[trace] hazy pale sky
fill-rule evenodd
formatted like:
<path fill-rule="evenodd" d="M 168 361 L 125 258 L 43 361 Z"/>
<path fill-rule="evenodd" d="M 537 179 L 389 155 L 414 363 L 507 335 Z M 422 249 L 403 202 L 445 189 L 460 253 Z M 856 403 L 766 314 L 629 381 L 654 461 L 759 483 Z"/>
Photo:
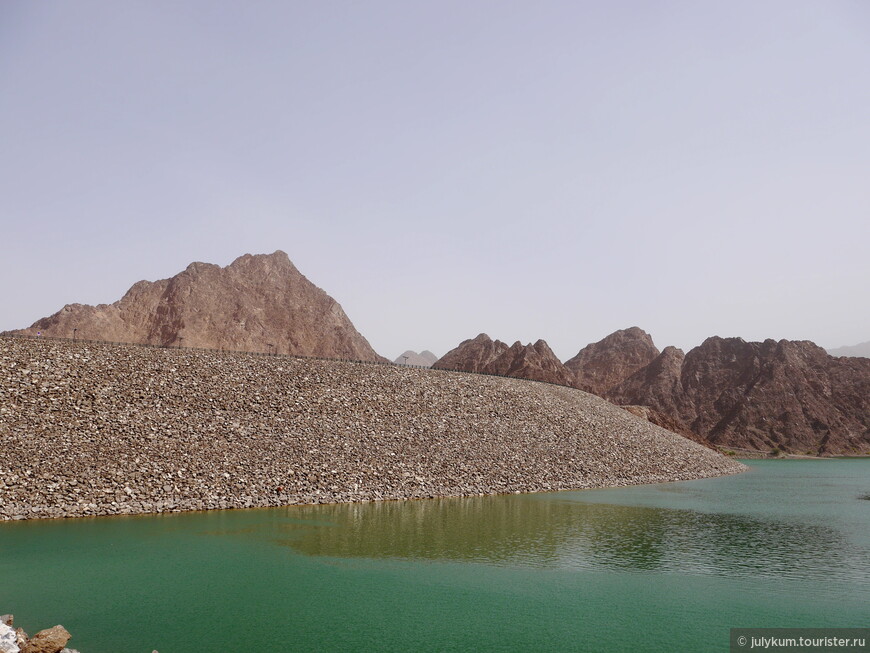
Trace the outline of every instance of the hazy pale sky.
<path fill-rule="evenodd" d="M 616 329 L 637 325 L 650 332 L 658 346 L 693 347 L 710 335 L 813 340 L 827 348 L 870 340 L 870 2 L 855 1 L 603 2 L 289 2 L 4 0 L 0 5 L 0 229 L 1 329 L 21 328 L 69 303 L 113 303 L 137 280 L 172 277 L 194 259 L 226 265 L 239 255 L 284 249 L 304 275 L 335 297 L 376 350 L 391 359 L 406 349 L 444 352 L 481 331 L 504 341 L 545 339 L 563 360 Z"/>

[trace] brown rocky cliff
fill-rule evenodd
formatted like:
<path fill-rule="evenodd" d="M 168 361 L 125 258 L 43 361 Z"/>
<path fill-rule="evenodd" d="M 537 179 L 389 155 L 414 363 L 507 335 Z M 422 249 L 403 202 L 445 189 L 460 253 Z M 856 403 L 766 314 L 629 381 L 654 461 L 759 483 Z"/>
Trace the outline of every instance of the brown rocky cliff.
<path fill-rule="evenodd" d="M 676 424 L 680 424 L 680 432 L 689 431 L 687 424 L 695 418 L 695 408 L 688 400 L 683 390 L 681 379 L 682 367 L 685 356 L 682 350 L 668 345 L 649 365 L 637 371 L 619 384 L 606 392 L 604 396 L 615 403 L 622 405 L 642 404 L 653 409 L 662 415 L 666 415 Z"/>
<path fill-rule="evenodd" d="M 535 344 L 522 345 L 519 341 L 510 346 L 498 340 L 492 340 L 487 334 L 480 334 L 476 338 L 464 341 L 457 347 L 446 354 L 434 364 L 432 368 L 458 370 L 514 377 L 566 385 L 572 385 L 573 376 L 562 364 L 544 340 L 538 340 Z"/>
<path fill-rule="evenodd" d="M 122 299 L 110 305 L 89 306 L 72 304 L 24 329 L 11 333 L 65 337 L 139 343 L 167 346 L 171 345 L 369 360 L 382 360 L 354 327 L 338 303 L 299 272 L 283 251 L 268 255 L 243 255 L 227 267 L 195 262 L 173 278 L 153 282 L 141 281 L 132 286 Z"/>
<path fill-rule="evenodd" d="M 487 334 L 481 333 L 477 337 L 463 341 L 455 348 L 449 351 L 432 365 L 433 368 L 485 373 L 492 373 L 491 368 L 494 363 L 509 347 L 504 343 L 498 340 L 493 341 Z"/>
<path fill-rule="evenodd" d="M 520 342 L 516 342 L 503 356 L 511 362 L 505 375 L 520 378 L 525 378 L 564 385 L 571 385 L 573 377 L 555 355 L 544 340 L 540 339 L 533 344 L 523 346 Z"/>
<path fill-rule="evenodd" d="M 659 353 L 646 333 L 636 327 L 620 331 L 583 349 L 561 368 L 550 351 L 518 343 L 510 347 L 483 334 L 460 345 L 436 363 L 436 367 L 491 373 L 568 384 L 604 397 L 661 426 L 691 438 L 725 448 L 767 451 L 774 449 L 801 454 L 865 454 L 870 452 L 870 359 L 852 357 L 834 358 L 810 341 L 747 342 L 739 338 L 712 337 L 686 354 L 672 346 Z"/>
<path fill-rule="evenodd" d="M 686 355 L 677 372 L 677 358 L 672 352 L 669 360 L 659 359 L 609 392 L 607 397 L 616 403 L 645 405 L 669 416 L 712 443 L 724 447 L 768 451 L 774 448 L 793 453 L 845 454 L 870 452 L 870 359 L 829 357 L 823 349 L 808 341 L 783 341 L 747 342 L 741 339 L 712 337 Z"/>
<path fill-rule="evenodd" d="M 649 334 L 636 326 L 627 329 L 616 331 L 600 341 L 586 346 L 564 364 L 575 376 L 574 385 L 578 388 L 601 396 L 636 372 L 652 362 L 660 353 L 653 343 Z"/>

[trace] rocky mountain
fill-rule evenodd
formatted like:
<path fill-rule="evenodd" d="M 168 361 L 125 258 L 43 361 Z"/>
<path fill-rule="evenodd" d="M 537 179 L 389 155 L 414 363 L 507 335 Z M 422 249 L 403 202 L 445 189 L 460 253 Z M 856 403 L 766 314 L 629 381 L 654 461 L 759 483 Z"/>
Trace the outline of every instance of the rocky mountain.
<path fill-rule="evenodd" d="M 847 356 L 852 357 L 861 357 L 870 358 L 870 341 L 851 346 L 845 346 L 827 350 L 828 354 L 837 357 Z"/>
<path fill-rule="evenodd" d="M 495 373 L 495 362 L 500 359 L 509 348 L 507 344 L 497 340 L 493 341 L 487 334 L 481 333 L 477 337 L 461 342 L 457 347 L 450 351 L 433 364 L 433 368 L 485 373 Z"/>
<path fill-rule="evenodd" d="M 655 410 L 659 414 L 667 416 L 684 431 L 690 430 L 688 425 L 692 420 L 694 408 L 683 392 L 681 376 L 683 363 L 685 356 L 682 350 L 668 345 L 651 363 L 637 371 L 618 385 L 608 390 L 604 396 L 617 404 L 624 405 L 640 404 Z"/>
<path fill-rule="evenodd" d="M 653 343 L 651 336 L 637 326 L 626 329 L 617 331 L 597 342 L 590 344 L 579 351 L 577 355 L 565 362 L 565 367 L 575 374 L 574 386 L 602 397 L 612 388 L 653 361 L 660 353 Z"/>
<path fill-rule="evenodd" d="M 539 340 L 533 344 L 522 345 L 519 341 L 510 346 L 498 340 L 492 340 L 487 334 L 479 334 L 476 338 L 464 341 L 457 347 L 446 354 L 434 364 L 433 368 L 442 369 L 459 370 L 522 378 L 566 385 L 571 385 L 573 381 L 573 374 L 565 368 L 544 340 Z"/>
<path fill-rule="evenodd" d="M 782 341 L 747 342 L 739 338 L 711 337 L 683 357 L 679 350 L 668 348 L 650 364 L 607 392 L 605 396 L 616 403 L 648 406 L 715 445 L 728 448 L 768 451 L 774 448 L 793 453 L 830 454 L 867 453 L 870 449 L 870 358 L 832 358 L 823 349 L 808 341 Z"/>
<path fill-rule="evenodd" d="M 196 262 L 172 278 L 153 282 L 141 281 L 133 285 L 122 299 L 112 304 L 95 306 L 70 304 L 51 316 L 37 321 L 31 327 L 10 333 L 141 343 L 165 346 L 182 346 L 368 360 L 382 360 L 353 325 L 338 303 L 299 272 L 284 252 L 277 251 L 270 255 L 243 255 L 226 267 Z"/>
<path fill-rule="evenodd" d="M 396 358 L 393 362 L 400 365 L 408 365 L 426 367 L 431 367 L 439 358 L 429 350 L 425 350 L 419 353 L 407 349 L 405 352 Z"/>
<path fill-rule="evenodd" d="M 649 335 L 635 326 L 615 333 L 580 350 L 576 357 L 561 365 L 543 341 L 525 346 L 516 343 L 511 347 L 484 334 L 464 342 L 440 359 L 434 367 L 508 375 L 569 385 L 600 395 L 652 422 L 693 439 L 724 448 L 770 452 L 774 449 L 798 454 L 865 454 L 870 452 L 870 359 L 855 357 L 834 358 L 813 343 L 805 341 L 783 341 L 747 342 L 739 338 L 712 337 L 686 354 L 671 346 L 658 353 Z"/>

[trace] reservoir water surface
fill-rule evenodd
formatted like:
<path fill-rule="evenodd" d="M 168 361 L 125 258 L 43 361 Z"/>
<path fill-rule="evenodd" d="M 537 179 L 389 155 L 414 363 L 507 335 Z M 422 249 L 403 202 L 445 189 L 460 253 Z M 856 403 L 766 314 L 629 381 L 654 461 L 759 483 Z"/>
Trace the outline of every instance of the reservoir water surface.
<path fill-rule="evenodd" d="M 730 627 L 867 627 L 870 610 L 870 460 L 747 461 L 751 470 L 741 475 L 697 481 L 592 491 L 109 518 L 0 523 L 0 612 L 12 612 L 29 633 L 61 622 L 74 636 L 69 645 L 86 653 L 189 653 L 225 651 L 728 651 Z"/>

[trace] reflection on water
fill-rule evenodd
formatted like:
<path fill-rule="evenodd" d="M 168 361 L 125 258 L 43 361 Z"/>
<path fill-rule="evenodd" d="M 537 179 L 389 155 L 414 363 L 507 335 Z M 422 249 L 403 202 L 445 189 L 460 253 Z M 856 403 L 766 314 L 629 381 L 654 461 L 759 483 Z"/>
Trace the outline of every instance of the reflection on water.
<path fill-rule="evenodd" d="M 863 626 L 870 604 L 870 501 L 858 499 L 870 493 L 870 460 L 853 461 L 753 461 L 751 470 L 738 476 L 683 483 L 580 492 L 233 511 L 126 518 L 18 522 L 0 525 L 0 610 L 14 612 L 27 631 L 62 622 L 75 636 L 75 648 L 93 653 L 146 650 L 210 652 L 217 632 L 224 648 L 233 650 L 404 651 L 727 651 L 729 627 Z"/>
<path fill-rule="evenodd" d="M 508 566 L 602 570 L 675 572 L 707 575 L 827 579 L 867 577 L 868 549 L 823 523 L 807 523 L 769 517 L 587 502 L 573 498 L 584 493 L 466 498 L 346 505 L 298 507 L 269 512 L 275 517 L 244 530 L 308 555 L 350 558 L 465 561 Z"/>

